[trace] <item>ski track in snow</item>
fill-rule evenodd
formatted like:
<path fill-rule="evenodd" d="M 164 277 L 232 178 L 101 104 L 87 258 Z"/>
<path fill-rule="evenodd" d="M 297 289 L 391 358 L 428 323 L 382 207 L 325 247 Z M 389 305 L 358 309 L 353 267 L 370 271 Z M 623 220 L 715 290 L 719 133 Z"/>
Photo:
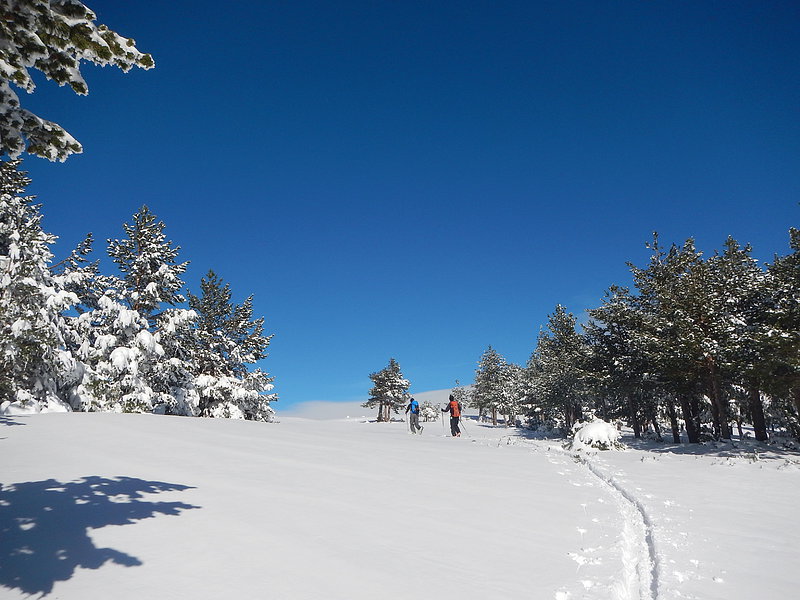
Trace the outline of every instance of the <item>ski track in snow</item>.
<path fill-rule="evenodd" d="M 602 470 L 595 459 L 550 446 L 547 452 L 555 452 L 585 467 L 587 472 L 599 483 L 614 500 L 623 516 L 623 525 L 620 535 L 622 566 L 622 578 L 611 583 L 611 597 L 615 600 L 659 600 L 659 562 L 656 550 L 653 524 L 642 502 L 622 485 L 613 475 L 609 475 Z M 592 549 L 582 549 L 583 554 L 570 553 L 570 557 L 578 563 L 579 567 L 585 564 L 594 564 L 595 559 L 583 555 Z M 555 596 L 556 600 L 567 600 L 572 595 L 563 587 Z M 587 592 L 596 584 L 590 580 L 579 580 L 582 586 Z M 524 443 L 536 452 L 542 450 L 534 444 Z M 563 469 L 557 472 L 563 475 L 570 473 L 570 469 Z M 581 537 L 587 532 L 583 529 L 578 528 Z M 505 443 L 514 444 L 510 438 Z M 550 459 L 551 463 L 557 466 L 557 462 Z M 571 481 L 571 485 L 582 485 Z"/>
<path fill-rule="evenodd" d="M 615 598 L 619 600 L 658 600 L 659 564 L 655 547 L 652 523 L 644 506 L 638 499 L 617 482 L 615 478 L 606 474 L 591 459 L 580 457 L 579 462 L 587 467 L 588 471 L 604 485 L 618 504 L 624 516 L 624 524 L 622 532 L 624 580 L 614 588 Z"/>

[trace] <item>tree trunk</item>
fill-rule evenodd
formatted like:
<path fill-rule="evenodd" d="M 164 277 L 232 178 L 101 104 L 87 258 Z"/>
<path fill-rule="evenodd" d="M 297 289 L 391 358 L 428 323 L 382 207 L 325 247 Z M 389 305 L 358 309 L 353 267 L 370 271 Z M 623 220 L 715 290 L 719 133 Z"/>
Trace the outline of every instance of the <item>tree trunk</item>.
<path fill-rule="evenodd" d="M 383 403 L 379 403 L 378 406 L 377 422 L 382 422 L 383 420 Z"/>
<path fill-rule="evenodd" d="M 680 435 L 680 431 L 678 422 L 676 409 L 673 401 L 670 399 L 667 403 L 667 409 L 674 443 L 678 444 L 681 442 Z"/>
<path fill-rule="evenodd" d="M 634 431 L 634 435 L 636 439 L 640 439 L 642 437 L 641 424 L 638 417 L 638 404 L 636 400 L 631 396 L 628 403 L 630 415 L 631 425 Z"/>
<path fill-rule="evenodd" d="M 654 411 L 651 415 L 651 418 L 653 425 L 654 430 L 656 435 L 659 442 L 663 442 L 663 438 L 662 436 L 660 427 L 657 420 L 657 416 Z"/>
<path fill-rule="evenodd" d="M 754 385 L 749 389 L 748 398 L 748 403 L 756 440 L 761 441 L 767 441 L 768 437 L 763 406 L 759 389 Z"/>
<path fill-rule="evenodd" d="M 717 366 L 713 358 L 708 357 L 706 361 L 708 369 L 710 393 L 712 407 L 712 411 L 715 421 L 714 425 L 715 429 L 715 435 L 725 439 L 731 439 L 731 429 L 728 421 L 727 408 L 723 400 Z"/>
<path fill-rule="evenodd" d="M 799 386 L 794 387 L 792 391 L 793 397 L 793 401 L 799 417 L 800 415 L 800 384 Z"/>
<path fill-rule="evenodd" d="M 492 422 L 493 426 L 496 426 L 497 424 L 497 408 L 493 406 L 492 409 Z"/>
<path fill-rule="evenodd" d="M 683 414 L 687 435 L 688 443 L 700 443 L 700 431 L 699 424 L 697 420 L 697 411 L 692 408 L 696 408 L 690 400 L 688 395 L 684 394 L 679 396 L 679 400 Z"/>

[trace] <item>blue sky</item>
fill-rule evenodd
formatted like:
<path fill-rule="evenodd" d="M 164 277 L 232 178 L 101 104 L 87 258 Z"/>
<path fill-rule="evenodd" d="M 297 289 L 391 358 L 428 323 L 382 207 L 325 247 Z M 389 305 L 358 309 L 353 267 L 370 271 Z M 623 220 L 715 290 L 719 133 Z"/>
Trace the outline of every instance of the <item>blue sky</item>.
<path fill-rule="evenodd" d="M 228 282 L 239 300 L 253 293 L 257 312 L 275 336 L 263 368 L 275 376 L 280 408 L 305 400 L 352 400 L 366 397 L 370 374 L 397 358 L 415 393 L 471 381 L 479 355 L 491 344 L 511 361 L 525 364 L 540 329 L 558 302 L 577 314 L 598 304 L 607 286 L 629 282 L 626 260 L 643 265 L 649 255 L 644 246 L 656 229 L 665 243 L 695 237 L 700 248 L 711 253 L 729 235 L 753 245 L 760 260 L 787 252 L 788 228 L 800 225 L 800 5 L 796 2 L 415 2 L 122 2 L 86 1 L 104 23 L 155 56 L 156 69 L 128 73 L 85 66 L 90 95 L 84 98 L 44 80 L 22 105 L 62 125 L 84 144 L 85 152 L 61 165 L 30 157 L 25 163 L 45 216 L 45 229 L 61 237 L 56 253 L 64 254 L 90 230 L 98 238 L 97 255 L 104 254 L 103 239 L 122 236 L 122 226 L 143 203 L 150 206 L 191 265 L 186 279 L 192 291 L 210 267 Z"/>

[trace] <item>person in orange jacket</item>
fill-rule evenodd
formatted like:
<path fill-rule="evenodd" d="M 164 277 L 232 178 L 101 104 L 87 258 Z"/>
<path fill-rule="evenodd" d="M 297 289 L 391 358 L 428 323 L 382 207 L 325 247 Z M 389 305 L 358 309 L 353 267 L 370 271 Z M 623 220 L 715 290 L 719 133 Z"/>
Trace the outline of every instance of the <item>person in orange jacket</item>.
<path fill-rule="evenodd" d="M 445 408 L 441 408 L 443 413 L 450 412 L 450 421 L 451 433 L 453 437 L 460 437 L 461 433 L 459 428 L 459 424 L 462 408 L 461 404 L 456 400 L 452 394 L 449 397 L 449 403 Z"/>

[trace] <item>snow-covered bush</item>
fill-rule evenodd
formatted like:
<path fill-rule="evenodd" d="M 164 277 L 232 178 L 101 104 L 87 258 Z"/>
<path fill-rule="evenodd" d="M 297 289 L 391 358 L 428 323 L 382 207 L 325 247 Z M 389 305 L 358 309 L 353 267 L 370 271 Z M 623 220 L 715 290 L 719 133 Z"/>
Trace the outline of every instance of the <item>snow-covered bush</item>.
<path fill-rule="evenodd" d="M 440 410 L 429 401 L 426 400 L 421 404 L 420 409 L 420 416 L 424 422 L 437 421 L 439 417 Z"/>
<path fill-rule="evenodd" d="M 577 451 L 590 449 L 609 450 L 616 450 L 623 449 L 624 445 L 619 441 L 620 437 L 620 433 L 615 426 L 598 418 L 594 418 L 591 422 L 579 422 L 573 428 L 573 436 L 569 448 Z"/>

